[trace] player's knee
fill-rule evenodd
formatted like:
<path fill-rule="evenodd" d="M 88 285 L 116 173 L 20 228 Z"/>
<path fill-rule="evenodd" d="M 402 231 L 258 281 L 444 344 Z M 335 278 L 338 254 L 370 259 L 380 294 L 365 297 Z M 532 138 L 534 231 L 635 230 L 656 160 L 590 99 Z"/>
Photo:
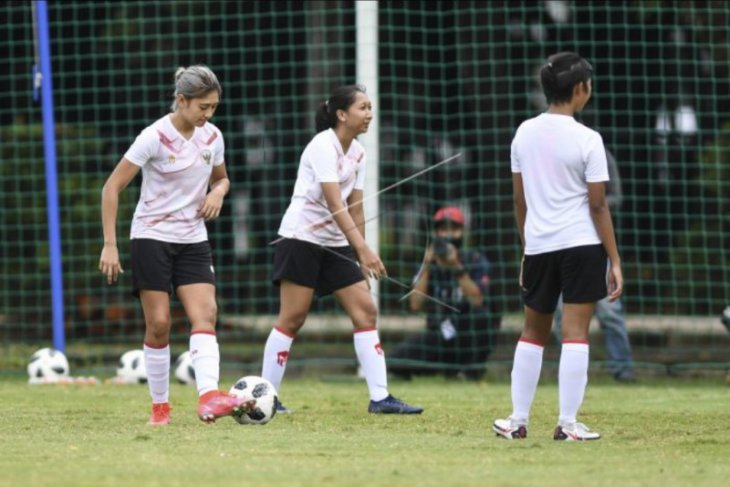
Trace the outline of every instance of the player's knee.
<path fill-rule="evenodd" d="M 200 313 L 200 317 L 198 323 L 202 324 L 214 330 L 216 324 L 217 318 L 217 306 L 215 303 L 211 303 L 203 308 Z"/>
<path fill-rule="evenodd" d="M 373 303 L 368 303 L 359 310 L 355 322 L 362 323 L 366 326 L 375 326 L 377 318 L 377 310 Z"/>
<path fill-rule="evenodd" d="M 284 316 L 280 315 L 277 321 L 277 327 L 293 335 L 297 333 L 298 331 L 303 325 L 306 319 L 307 315 L 306 313 L 294 313 L 285 315 Z"/>
<path fill-rule="evenodd" d="M 149 317 L 145 317 L 145 321 L 147 330 L 155 334 L 169 331 L 170 325 L 170 317 L 169 313 L 159 313 Z"/>
<path fill-rule="evenodd" d="M 151 317 L 146 319 L 146 327 L 145 340 L 158 344 L 165 343 L 168 341 L 170 328 L 170 315 L 157 315 L 159 316 Z"/>

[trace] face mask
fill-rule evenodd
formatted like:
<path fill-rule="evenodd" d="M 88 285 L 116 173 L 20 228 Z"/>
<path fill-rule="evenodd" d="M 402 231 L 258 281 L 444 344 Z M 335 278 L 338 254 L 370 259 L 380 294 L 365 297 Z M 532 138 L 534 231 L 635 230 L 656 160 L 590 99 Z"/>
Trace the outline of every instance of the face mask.
<path fill-rule="evenodd" d="M 436 236 L 437 239 L 443 242 L 448 243 L 454 246 L 458 250 L 461 248 L 463 239 L 463 233 L 460 237 L 451 236 L 451 232 L 446 232 L 446 234 L 442 236 Z M 448 228 L 441 227 L 440 228 L 438 222 L 435 229 L 436 233 L 444 229 L 448 230 Z"/>

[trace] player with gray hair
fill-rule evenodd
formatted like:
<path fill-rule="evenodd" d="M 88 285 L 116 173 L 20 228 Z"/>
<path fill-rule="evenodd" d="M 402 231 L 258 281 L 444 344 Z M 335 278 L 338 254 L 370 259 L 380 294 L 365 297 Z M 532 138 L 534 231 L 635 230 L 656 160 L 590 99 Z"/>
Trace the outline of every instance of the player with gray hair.
<path fill-rule="evenodd" d="M 171 105 L 171 111 L 176 111 L 178 107 L 178 97 L 181 96 L 188 100 L 202 97 L 213 92 L 217 92 L 219 99 L 222 95 L 222 88 L 214 72 L 206 66 L 202 65 L 194 65 L 187 67 L 179 67 L 175 74 L 175 84 L 174 99 Z"/>
<path fill-rule="evenodd" d="M 144 354 L 152 405 L 151 425 L 167 425 L 170 420 L 169 389 L 170 355 L 170 294 L 174 291 L 182 304 L 191 324 L 190 347 L 199 397 L 198 416 L 203 422 L 213 422 L 218 417 L 242 413 L 251 405 L 219 389 L 220 354 L 216 336 L 217 311 L 213 262 L 205 222 L 218 217 L 230 185 L 224 161 L 224 144 L 222 132 L 209 121 L 220 103 L 221 87 L 214 73 L 206 66 L 198 65 L 176 70 L 173 110 L 143 130 L 114 169 L 102 189 L 102 218 L 104 242 L 98 267 L 112 285 L 123 272 L 117 246 L 116 223 L 119 194 L 142 171 L 142 182 L 140 195 L 131 226 L 132 293 L 141 300 L 145 321 Z"/>

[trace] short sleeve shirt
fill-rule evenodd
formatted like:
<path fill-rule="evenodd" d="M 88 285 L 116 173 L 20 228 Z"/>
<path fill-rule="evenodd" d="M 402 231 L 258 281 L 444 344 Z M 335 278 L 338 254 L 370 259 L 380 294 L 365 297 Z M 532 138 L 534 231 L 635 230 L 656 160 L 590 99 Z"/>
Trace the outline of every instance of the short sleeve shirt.
<path fill-rule="evenodd" d="M 525 239 L 525 254 L 532 255 L 580 246 L 597 244 L 601 241 L 590 215 L 588 196 L 588 183 L 609 181 L 606 153 L 600 134 L 578 122 L 572 116 L 544 113 L 522 123 L 515 134 L 511 148 L 511 172 L 521 174 L 527 206 L 527 213 L 524 231 Z"/>
<path fill-rule="evenodd" d="M 210 123 L 197 127 L 188 141 L 175 129 L 168 114 L 146 128 L 141 132 L 124 156 L 130 162 L 141 167 L 142 183 L 139 200 L 133 218 L 130 235 L 132 239 L 145 238 L 174 243 L 196 243 L 208 240 L 204 219 L 198 215 L 198 211 L 206 196 L 213 167 L 224 163 L 224 143 L 222 134 L 219 129 Z"/>
<path fill-rule="evenodd" d="M 292 198 L 283 218 L 278 233 L 285 238 L 294 238 L 330 247 L 339 247 L 348 245 L 348 241 L 332 216 L 322 190 L 322 183 L 333 182 L 339 184 L 343 203 L 347 205 L 347 200 L 353 191 L 363 189 L 365 180 L 366 154 L 363 147 L 357 140 L 353 140 L 346 155 L 335 133 L 331 128 L 317 134 L 306 147 L 302 154 Z"/>

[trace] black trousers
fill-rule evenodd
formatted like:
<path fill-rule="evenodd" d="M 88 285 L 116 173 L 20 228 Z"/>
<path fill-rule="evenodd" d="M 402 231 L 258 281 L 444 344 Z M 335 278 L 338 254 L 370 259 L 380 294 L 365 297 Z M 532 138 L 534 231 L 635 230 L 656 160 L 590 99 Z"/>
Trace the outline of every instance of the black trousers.
<path fill-rule="evenodd" d="M 427 330 L 407 338 L 388 353 L 388 371 L 395 375 L 407 378 L 413 375 L 432 375 L 436 374 L 455 375 L 462 374 L 468 378 L 479 379 L 486 371 L 486 362 L 495 343 L 501 319 L 486 313 L 465 314 L 428 320 L 430 325 Z M 440 323 L 449 318 L 457 335 L 450 337 L 442 331 Z"/>

